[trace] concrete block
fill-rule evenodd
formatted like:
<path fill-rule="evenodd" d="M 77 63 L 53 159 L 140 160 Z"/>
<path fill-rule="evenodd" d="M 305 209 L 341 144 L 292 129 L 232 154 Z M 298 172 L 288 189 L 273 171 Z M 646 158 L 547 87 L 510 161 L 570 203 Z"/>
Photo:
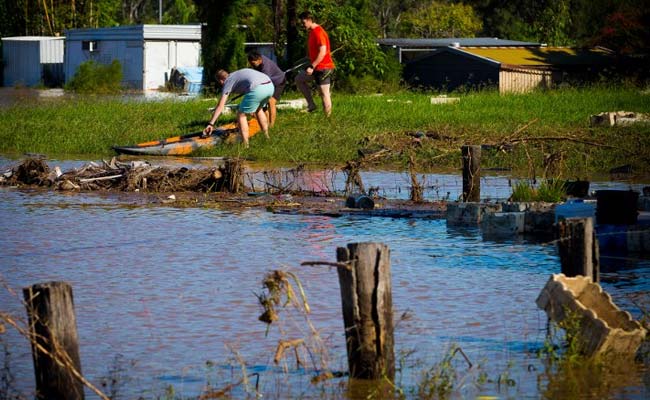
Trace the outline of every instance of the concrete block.
<path fill-rule="evenodd" d="M 307 103 L 306 99 L 293 99 L 291 100 L 282 100 L 277 103 L 276 106 L 277 109 L 304 109 L 307 107 Z"/>
<path fill-rule="evenodd" d="M 487 212 L 483 217 L 480 224 L 481 230 L 484 235 L 493 236 L 509 236 L 524 233 L 526 212 Z"/>
<path fill-rule="evenodd" d="M 627 232 L 627 251 L 629 252 L 641 254 L 650 254 L 650 226 L 633 225 L 635 226 L 629 226 Z"/>
<path fill-rule="evenodd" d="M 524 226 L 524 233 L 542 235 L 554 235 L 555 212 L 552 208 L 547 210 L 533 211 L 526 212 Z"/>
<path fill-rule="evenodd" d="M 603 354 L 613 354 L 633 357 L 646 336 L 646 331 L 640 323 L 633 319 L 631 315 L 614 304 L 610 295 L 588 277 L 580 276 L 570 278 L 562 274 L 553 274 L 535 301 L 539 308 L 544 310 L 550 319 L 557 323 L 569 318 L 577 318 L 579 329 L 578 338 L 581 352 L 587 356 L 593 356 Z"/>
<path fill-rule="evenodd" d="M 458 97 L 437 96 L 435 97 L 431 97 L 430 101 L 432 105 L 443 104 L 451 104 L 460 102 L 460 98 Z"/>
<path fill-rule="evenodd" d="M 501 210 L 501 204 L 485 204 L 473 202 L 450 202 L 447 204 L 446 219 L 448 225 L 478 225 L 486 212 L 497 212 Z"/>
<path fill-rule="evenodd" d="M 645 196 L 640 196 L 638 200 L 638 210 L 641 211 L 650 211 L 650 196 L 647 196 L 643 195 Z"/>

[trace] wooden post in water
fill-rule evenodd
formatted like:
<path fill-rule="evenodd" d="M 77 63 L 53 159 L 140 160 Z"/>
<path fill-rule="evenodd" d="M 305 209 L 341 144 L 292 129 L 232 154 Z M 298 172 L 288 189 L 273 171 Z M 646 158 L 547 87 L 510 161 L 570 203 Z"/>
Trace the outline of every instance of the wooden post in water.
<path fill-rule="evenodd" d="M 77 373 L 81 375 L 81 370 L 75 312 L 74 312 L 72 288 L 67 282 L 50 282 L 36 285 L 22 289 L 27 309 L 32 346 L 32 351 L 36 380 L 36 398 L 41 399 L 55 399 L 76 400 L 84 398 L 84 394 L 82 381 L 76 377 L 71 368 L 75 369 Z M 64 366 L 54 360 L 51 355 L 63 362 Z"/>
<path fill-rule="evenodd" d="M 462 198 L 463 202 L 476 202 L 480 201 L 480 174 L 481 152 L 481 146 L 470 146 L 466 145 L 461 147 L 461 150 L 463 162 L 463 189 Z"/>
<path fill-rule="evenodd" d="M 234 158 L 225 160 L 225 165 L 223 175 L 224 182 L 223 189 L 228 192 L 233 193 L 237 193 L 241 191 L 244 185 L 243 182 L 244 178 L 243 171 L 243 167 L 242 160 L 237 158 Z"/>
<path fill-rule="evenodd" d="M 386 245 L 379 243 L 352 243 L 337 249 L 337 262 L 348 264 L 349 268 L 337 268 L 340 286 L 350 377 L 364 379 L 379 379 L 386 377 L 393 381 L 395 370 L 393 326 L 391 272 L 390 267 L 390 250 Z"/>
<path fill-rule="evenodd" d="M 558 247 L 561 263 L 561 272 L 568 277 L 573 277 L 579 275 L 591 277 L 594 283 L 599 281 L 599 254 L 598 241 L 595 235 L 593 218 L 568 218 L 557 222 L 558 241 Z"/>

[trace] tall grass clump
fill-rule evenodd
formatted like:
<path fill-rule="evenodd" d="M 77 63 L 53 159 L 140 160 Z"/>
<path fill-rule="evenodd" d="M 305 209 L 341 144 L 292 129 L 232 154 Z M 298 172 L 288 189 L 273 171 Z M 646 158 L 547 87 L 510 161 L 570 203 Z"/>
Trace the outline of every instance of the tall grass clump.
<path fill-rule="evenodd" d="M 117 93 L 121 91 L 121 83 L 123 75 L 121 63 L 117 60 L 113 60 L 111 64 L 105 65 L 92 60 L 81 63 L 72 79 L 64 86 L 66 90 L 82 93 L 91 94 L 106 94 Z"/>
<path fill-rule="evenodd" d="M 565 182 L 561 180 L 556 179 L 554 180 L 543 180 L 536 188 L 533 184 L 526 180 L 520 180 L 513 185 L 513 191 L 510 200 L 514 202 L 548 202 L 553 203 L 562 202 L 566 197 L 566 189 Z"/>

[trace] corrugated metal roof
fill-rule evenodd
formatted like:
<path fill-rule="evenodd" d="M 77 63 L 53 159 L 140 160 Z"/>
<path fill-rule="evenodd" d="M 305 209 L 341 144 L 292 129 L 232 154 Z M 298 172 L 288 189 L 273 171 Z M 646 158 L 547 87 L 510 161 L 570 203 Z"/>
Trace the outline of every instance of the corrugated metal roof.
<path fill-rule="evenodd" d="M 563 47 L 544 47 L 532 48 L 528 47 L 514 48 L 488 48 L 482 47 L 478 48 L 466 47 L 459 49 L 453 49 L 480 57 L 489 59 L 507 65 L 520 66 L 547 67 L 563 65 L 599 65 L 611 61 L 611 55 L 607 50 L 597 48 L 589 49 L 579 49 Z"/>
<path fill-rule="evenodd" d="M 419 47 L 424 48 L 453 46 L 456 42 L 460 46 L 540 46 L 540 43 L 507 40 L 496 38 L 481 37 L 479 38 L 437 38 L 433 39 L 429 38 L 392 38 L 378 39 L 377 41 L 380 45 L 415 48 Z"/>
<path fill-rule="evenodd" d="M 165 40 L 181 40 L 200 41 L 201 37 L 201 24 L 193 24 L 191 25 L 144 25 L 124 26 L 100 28 L 86 28 L 65 30 L 68 40 L 146 40 L 152 39 Z"/>
<path fill-rule="evenodd" d="M 66 38 L 63 36 L 18 36 L 16 37 L 4 37 L 0 39 L 3 41 L 37 41 L 58 40 L 63 40 Z"/>

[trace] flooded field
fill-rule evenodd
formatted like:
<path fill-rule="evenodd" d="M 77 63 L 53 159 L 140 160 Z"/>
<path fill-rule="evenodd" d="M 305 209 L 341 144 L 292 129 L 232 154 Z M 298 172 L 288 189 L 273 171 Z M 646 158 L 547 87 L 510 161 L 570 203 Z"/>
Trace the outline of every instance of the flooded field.
<path fill-rule="evenodd" d="M 38 103 L 42 104 L 50 102 L 58 102 L 83 97 L 83 95 L 77 95 L 60 88 L 48 89 L 37 89 L 22 87 L 0 87 L 0 107 L 9 107 L 16 104 L 33 103 Z M 176 94 L 171 92 L 151 91 L 135 92 L 131 94 L 120 94 L 119 98 L 125 101 L 153 101 L 174 99 L 180 101 L 188 100 L 193 98 L 192 96 Z M 109 95 L 104 97 L 110 98 Z"/>
<path fill-rule="evenodd" d="M 425 372 L 441 364 L 452 346 L 459 346 L 471 362 L 473 368 L 458 354 L 446 371 L 453 372 L 452 397 L 541 398 L 648 398 L 650 375 L 640 363 L 582 379 L 579 373 L 550 369 L 538 352 L 546 347 L 547 317 L 534 302 L 551 274 L 560 270 L 555 244 L 520 240 L 484 241 L 479 229 L 448 228 L 444 220 L 427 220 L 279 215 L 256 209 L 236 212 L 204 208 L 176 208 L 172 206 L 120 205 L 119 195 L 81 194 L 17 190 L 0 186 L 0 274 L 6 287 L 0 291 L 0 310 L 24 319 L 25 311 L 20 301 L 22 287 L 53 280 L 69 281 L 73 287 L 83 372 L 91 382 L 120 398 L 190 398 L 199 396 L 207 386 L 219 388 L 239 381 L 244 374 L 259 373 L 259 391 L 267 398 L 356 398 L 343 377 L 318 384 L 309 383 L 322 359 L 334 372 L 347 370 L 339 285 L 336 271 L 326 266 L 312 267 L 299 266 L 302 261 L 336 261 L 336 248 L 352 242 L 384 242 L 391 248 L 396 357 L 398 365 L 396 384 L 407 398 L 417 398 Z M 262 311 L 256 295 L 262 292 L 262 277 L 275 268 L 294 272 L 303 284 L 312 312 L 308 317 L 328 351 L 304 355 L 305 367 L 298 369 L 290 356 L 277 366 L 272 361 L 279 339 L 315 338 L 303 316 L 287 309 L 280 313 L 281 321 L 268 329 L 258 318 Z M 640 319 L 639 298 L 650 291 L 650 260 L 620 257 L 603 259 L 603 286 L 618 304 Z M 14 378 L 12 386 L 26 397 L 33 397 L 34 379 L 30 349 L 26 341 L 9 327 L 0 339 L 9 352 L 0 357 Z M 363 173 L 366 185 L 382 187 L 386 196 L 408 197 L 406 178 L 399 173 L 377 171 Z M 431 174 L 429 196 L 457 198 L 462 181 L 457 175 Z M 506 199 L 510 192 L 507 176 L 493 176 L 482 182 L 486 197 Z M 241 384 L 233 389 L 235 397 L 255 396 Z M 601 183 L 602 188 L 628 184 Z M 79 164 L 67 161 L 63 169 Z"/>

